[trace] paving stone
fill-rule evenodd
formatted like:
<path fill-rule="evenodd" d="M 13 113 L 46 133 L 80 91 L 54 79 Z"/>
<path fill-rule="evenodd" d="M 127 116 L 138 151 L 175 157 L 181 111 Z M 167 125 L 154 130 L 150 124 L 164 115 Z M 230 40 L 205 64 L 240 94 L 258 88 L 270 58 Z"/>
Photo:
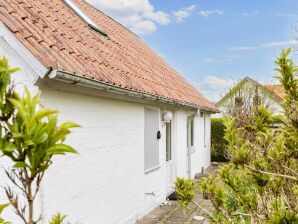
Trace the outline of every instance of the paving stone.
<path fill-rule="evenodd" d="M 149 214 L 139 221 L 138 220 L 137 224 L 208 224 L 208 216 L 200 207 L 193 203 L 189 204 L 189 209 L 181 208 L 177 201 L 170 201 L 171 205 L 162 205 L 154 210 Z M 210 201 L 204 199 L 201 193 L 197 188 L 196 193 L 195 201 L 205 208 L 208 212 L 212 212 L 213 207 Z M 205 170 L 205 174 L 208 174 L 216 172 L 219 166 L 212 165 Z M 197 215 L 200 215 L 206 218 L 204 221 L 197 221 L 192 218 Z M 199 183 L 202 178 L 193 180 L 195 183 Z"/>

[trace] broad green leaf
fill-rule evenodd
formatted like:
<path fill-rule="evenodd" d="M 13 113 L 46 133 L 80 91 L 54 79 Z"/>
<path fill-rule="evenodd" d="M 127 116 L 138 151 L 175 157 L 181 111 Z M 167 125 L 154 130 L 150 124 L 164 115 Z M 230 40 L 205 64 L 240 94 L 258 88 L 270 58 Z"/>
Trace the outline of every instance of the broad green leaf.
<path fill-rule="evenodd" d="M 71 147 L 71 146 L 63 144 L 56 144 L 55 146 L 51 147 L 46 151 L 50 154 L 59 154 L 72 153 L 76 153 L 78 152 Z"/>
<path fill-rule="evenodd" d="M 37 143 L 38 144 L 44 143 L 48 138 L 48 134 L 47 133 L 43 133 L 38 140 Z"/>
<path fill-rule="evenodd" d="M 16 163 L 15 163 L 13 167 L 16 168 L 24 168 L 28 166 L 25 162 L 18 162 Z"/>
<path fill-rule="evenodd" d="M 13 137 L 15 138 L 19 138 L 23 137 L 23 134 L 21 133 L 12 133 Z"/>
<path fill-rule="evenodd" d="M 1 204 L 0 207 L 0 214 L 2 214 L 3 210 L 11 204 L 8 203 L 6 204 Z"/>
<path fill-rule="evenodd" d="M 16 147 L 13 143 L 9 142 L 7 142 L 6 144 L 5 142 L 3 149 L 2 150 L 6 152 L 10 152 L 14 151 Z"/>
<path fill-rule="evenodd" d="M 39 111 L 34 115 L 33 119 L 41 119 L 45 117 L 48 117 L 50 115 L 57 114 L 58 112 L 57 110 L 43 109 Z"/>
<path fill-rule="evenodd" d="M 75 123 L 71 122 L 65 122 L 61 124 L 59 128 L 63 129 L 64 128 L 68 128 L 66 129 L 71 128 L 81 127 L 81 126 Z"/>
<path fill-rule="evenodd" d="M 12 98 L 7 99 L 17 108 L 18 112 L 25 122 L 26 125 L 29 125 L 29 122 L 27 114 L 25 109 L 20 101 Z"/>
<path fill-rule="evenodd" d="M 24 143 L 24 145 L 25 147 L 34 145 L 35 144 L 30 138 L 28 141 L 27 139 Z"/>

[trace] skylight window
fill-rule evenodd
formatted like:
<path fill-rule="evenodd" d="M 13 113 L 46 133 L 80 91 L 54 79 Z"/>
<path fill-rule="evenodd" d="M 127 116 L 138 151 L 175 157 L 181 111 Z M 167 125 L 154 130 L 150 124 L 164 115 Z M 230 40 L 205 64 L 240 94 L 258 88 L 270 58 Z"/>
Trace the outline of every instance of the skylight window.
<path fill-rule="evenodd" d="M 83 21 L 87 23 L 89 27 L 102 34 L 102 35 L 107 36 L 107 34 L 96 24 L 83 12 L 71 1 L 73 0 L 63 0 L 67 6 L 73 10 Z"/>

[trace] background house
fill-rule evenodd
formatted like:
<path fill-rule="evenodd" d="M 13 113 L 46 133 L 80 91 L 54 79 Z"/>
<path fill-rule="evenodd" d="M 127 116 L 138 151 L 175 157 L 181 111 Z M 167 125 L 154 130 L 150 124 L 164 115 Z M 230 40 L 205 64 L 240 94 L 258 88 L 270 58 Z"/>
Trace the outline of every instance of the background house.
<path fill-rule="evenodd" d="M 261 84 L 254 80 L 248 77 L 246 77 L 236 85 L 230 89 L 228 93 L 217 102 L 216 105 L 221 111 L 221 113 L 213 115 L 215 117 L 223 117 L 229 114 L 231 114 L 235 107 L 240 106 L 248 108 L 252 108 L 254 103 L 261 103 L 272 110 L 274 113 L 278 114 L 283 111 L 282 103 L 284 99 L 285 94 L 281 85 L 279 84 L 265 85 Z"/>
<path fill-rule="evenodd" d="M 29 0 L 19 1 L 8 1 L 0 0 L 0 54 L 8 58 L 12 66 L 23 68 L 15 77 L 16 85 L 21 89 L 25 83 L 33 93 L 41 89 L 43 105 L 60 110 L 60 121 L 74 121 L 83 126 L 71 135 L 69 142 L 80 154 L 57 159 L 45 178 L 37 206 L 46 219 L 58 211 L 67 214 L 71 221 L 87 224 L 102 223 L 133 223 L 166 199 L 167 195 L 173 192 L 173 183 L 177 176 L 191 178 L 204 167 L 210 165 L 210 115 L 219 110 L 147 46 L 138 37 L 106 15 L 81 0 L 33 1 Z M 12 213 L 3 215 L 16 224 L 20 223 Z M 5 179 L 1 176 L 1 183 L 5 183 Z"/>

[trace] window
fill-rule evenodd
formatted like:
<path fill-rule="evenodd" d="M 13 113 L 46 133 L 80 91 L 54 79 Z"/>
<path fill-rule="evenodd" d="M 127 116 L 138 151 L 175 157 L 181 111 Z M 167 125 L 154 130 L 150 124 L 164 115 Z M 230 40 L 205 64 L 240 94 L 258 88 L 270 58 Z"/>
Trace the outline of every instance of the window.
<path fill-rule="evenodd" d="M 190 117 L 188 117 L 187 127 L 188 125 L 187 137 L 188 147 L 193 147 L 194 145 L 194 117 L 192 116 Z"/>
<path fill-rule="evenodd" d="M 73 0 L 63 0 L 65 4 L 75 12 L 84 22 L 88 24 L 89 27 L 100 33 L 105 36 L 107 36 L 107 34 L 96 24 L 84 13 L 71 1 Z"/>
<path fill-rule="evenodd" d="M 258 106 L 261 105 L 262 101 L 261 102 L 261 97 L 259 95 L 255 95 L 253 98 L 253 104 L 254 106 Z"/>
<path fill-rule="evenodd" d="M 144 169 L 146 173 L 156 169 L 159 168 L 159 143 L 157 138 L 157 134 L 159 130 L 159 111 L 150 109 L 149 108 L 145 108 L 144 133 Z"/>
<path fill-rule="evenodd" d="M 172 129 L 171 121 L 166 123 L 166 161 L 171 161 L 172 159 L 172 144 L 171 140 L 172 142 L 171 135 L 171 127 Z"/>
<path fill-rule="evenodd" d="M 242 97 L 235 97 L 235 106 L 238 107 L 242 107 L 243 103 L 243 101 Z"/>

